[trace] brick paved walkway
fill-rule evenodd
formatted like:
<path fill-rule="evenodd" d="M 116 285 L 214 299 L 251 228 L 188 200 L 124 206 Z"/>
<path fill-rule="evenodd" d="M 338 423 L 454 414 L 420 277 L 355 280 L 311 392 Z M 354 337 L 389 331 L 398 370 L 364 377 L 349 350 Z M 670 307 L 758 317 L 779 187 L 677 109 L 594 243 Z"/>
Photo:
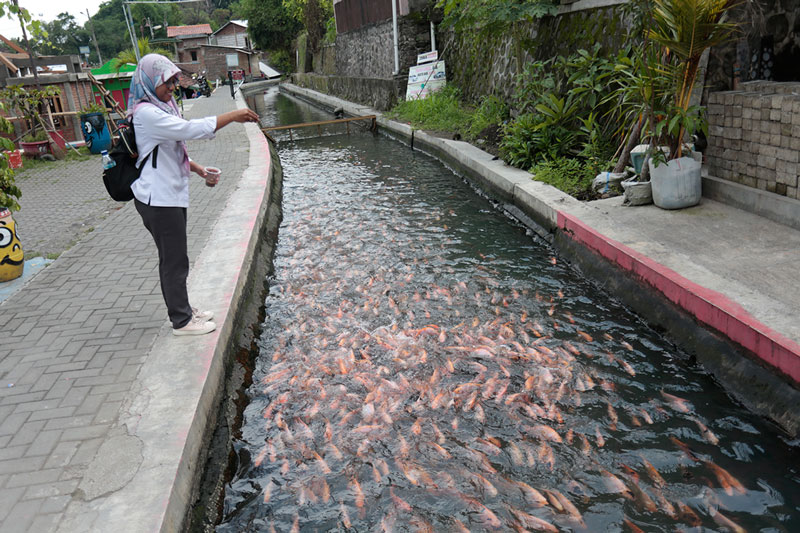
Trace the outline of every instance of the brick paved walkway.
<path fill-rule="evenodd" d="M 61 176 L 30 176 L 23 181 L 24 210 L 18 218 L 33 247 L 60 252 L 67 245 L 58 233 L 82 219 L 70 216 L 72 206 L 90 205 L 94 230 L 0 306 L 0 511 L 0 530 L 6 533 L 18 531 L 44 532 L 55 530 L 69 501 L 79 496 L 77 489 L 87 466 L 108 434 L 157 334 L 166 321 L 166 312 L 159 288 L 155 248 L 131 202 L 114 211 L 115 203 L 105 201 L 99 160 L 66 164 L 68 171 Z M 209 189 L 199 177 L 192 182 L 189 215 L 189 250 L 192 263 L 204 245 L 221 206 L 236 187 L 235 177 L 241 176 L 248 163 L 248 144 L 242 141 L 244 126 L 234 123 L 218 133 L 216 140 L 190 142 L 189 151 L 199 163 L 221 167 L 224 176 L 217 188 Z M 217 91 L 212 97 L 196 100 L 185 115 L 189 118 L 218 114 L 236 107 L 226 91 Z M 198 294 L 193 296 L 195 306 L 203 303 Z"/>
<path fill-rule="evenodd" d="M 101 169 L 99 155 L 85 161 L 55 162 L 24 171 L 16 180 L 22 192 L 20 202 L 22 209 L 14 215 L 26 257 L 57 255 L 68 249 L 99 225 L 102 220 L 123 206 L 110 198 L 99 180 Z"/>

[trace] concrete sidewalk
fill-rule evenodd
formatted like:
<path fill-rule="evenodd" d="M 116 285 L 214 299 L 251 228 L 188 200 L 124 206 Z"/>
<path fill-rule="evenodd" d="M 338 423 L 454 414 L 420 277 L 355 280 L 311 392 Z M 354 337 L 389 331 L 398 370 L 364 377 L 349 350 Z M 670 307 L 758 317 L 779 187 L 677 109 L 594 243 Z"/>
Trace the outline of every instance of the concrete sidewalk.
<path fill-rule="evenodd" d="M 100 158 L 85 162 L 63 163 L 59 181 L 45 171 L 24 176 L 21 218 L 23 246 L 27 227 L 44 249 L 59 252 L 70 244 L 47 239 L 77 221 L 74 204 L 99 205 L 100 215 L 92 215 L 93 230 L 0 305 L 0 481 L 0 531 L 153 531 L 183 518 L 193 475 L 192 453 L 197 453 L 207 413 L 221 378 L 223 352 L 231 341 L 234 319 L 253 252 L 253 239 L 260 234 L 270 169 L 269 148 L 256 125 L 233 124 L 218 132 L 216 140 L 189 142 L 189 152 L 199 163 L 221 167 L 224 179 L 212 190 L 199 177 L 191 182 L 188 234 L 192 272 L 189 285 L 193 305 L 215 311 L 219 330 L 201 338 L 178 338 L 171 335 L 159 286 L 156 249 L 132 204 L 112 205 L 102 186 Z M 186 111 L 187 118 L 215 115 L 245 105 L 240 96 L 235 102 L 224 89 L 207 98 L 195 99 Z"/>
<path fill-rule="evenodd" d="M 725 384 L 728 391 L 755 411 L 774 419 L 792 434 L 800 433 L 800 415 L 795 407 L 800 403 L 800 286 L 797 282 L 797 266 L 800 262 L 800 230 L 704 197 L 697 207 L 675 211 L 662 210 L 654 206 L 623 207 L 621 197 L 587 203 L 579 201 L 544 183 L 532 181 L 530 173 L 512 168 L 466 142 L 438 138 L 384 118 L 371 108 L 288 84 L 280 87 L 287 92 L 330 109 L 341 107 L 350 115 L 379 115 L 378 123 L 384 131 L 442 160 L 500 200 L 513 215 L 532 219 L 547 239 L 586 274 L 655 325 L 667 330 Z M 783 212 L 800 214 L 800 202 L 773 196 Z M 719 180 L 704 179 L 704 191 L 721 187 Z"/>

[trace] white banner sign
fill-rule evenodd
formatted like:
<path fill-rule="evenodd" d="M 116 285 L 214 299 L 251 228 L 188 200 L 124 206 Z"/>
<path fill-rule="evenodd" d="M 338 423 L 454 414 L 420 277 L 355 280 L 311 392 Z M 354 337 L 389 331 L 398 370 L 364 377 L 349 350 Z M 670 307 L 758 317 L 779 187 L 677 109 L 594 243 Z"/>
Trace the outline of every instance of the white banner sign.
<path fill-rule="evenodd" d="M 435 63 L 430 63 L 411 67 L 409 71 L 406 100 L 423 99 L 430 93 L 442 88 L 446 85 L 446 74 L 444 61 L 438 61 Z"/>
<path fill-rule="evenodd" d="M 438 59 L 438 51 L 432 51 L 427 53 L 418 55 L 417 65 L 418 65 L 435 61 Z"/>

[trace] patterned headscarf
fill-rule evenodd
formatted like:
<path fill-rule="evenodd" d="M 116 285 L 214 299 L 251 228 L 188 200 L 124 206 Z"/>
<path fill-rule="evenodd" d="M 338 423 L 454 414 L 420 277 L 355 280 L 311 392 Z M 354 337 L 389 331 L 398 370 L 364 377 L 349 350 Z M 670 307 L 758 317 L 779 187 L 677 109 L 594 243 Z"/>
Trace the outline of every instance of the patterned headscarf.
<path fill-rule="evenodd" d="M 148 54 L 141 58 L 134 73 L 131 83 L 127 107 L 127 115 L 130 119 L 139 103 L 150 103 L 170 114 L 181 117 L 177 103 L 172 96 L 168 102 L 161 101 L 156 94 L 155 89 L 177 74 L 181 72 L 179 68 L 167 58 L 159 54 Z M 182 165 L 186 174 L 190 173 L 190 166 L 186 143 L 182 140 L 180 143 L 184 152 L 184 158 Z"/>
<path fill-rule="evenodd" d="M 137 104 L 145 102 L 155 105 L 167 113 L 181 117 L 179 109 L 174 97 L 168 102 L 161 101 L 155 93 L 155 89 L 174 76 L 180 73 L 180 69 L 167 58 L 159 54 L 148 54 L 141 58 L 135 71 L 131 82 L 127 108 L 127 116 L 132 115 Z"/>

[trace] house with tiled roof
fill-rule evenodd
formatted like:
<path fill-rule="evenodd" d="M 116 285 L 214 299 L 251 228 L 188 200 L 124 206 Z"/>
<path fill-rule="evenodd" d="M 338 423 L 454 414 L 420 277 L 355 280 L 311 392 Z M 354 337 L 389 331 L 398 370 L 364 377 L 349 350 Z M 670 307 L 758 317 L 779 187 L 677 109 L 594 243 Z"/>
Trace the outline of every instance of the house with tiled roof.
<path fill-rule="evenodd" d="M 178 26 L 167 26 L 167 37 L 173 40 L 176 62 L 177 65 L 186 72 L 193 73 L 197 73 L 205 70 L 205 64 L 202 46 L 209 43 L 209 37 L 213 32 L 209 24 L 196 24 L 198 25 Z"/>
<path fill-rule="evenodd" d="M 208 80 L 212 83 L 215 79 L 226 80 L 230 71 L 235 79 L 261 76 L 258 66 L 259 56 L 251 47 L 250 40 L 247 34 L 247 21 L 234 20 L 228 22 L 214 33 L 209 24 L 202 24 L 187 26 L 168 26 L 167 31 L 168 38 L 174 47 L 176 65 L 188 74 L 205 72 Z"/>

